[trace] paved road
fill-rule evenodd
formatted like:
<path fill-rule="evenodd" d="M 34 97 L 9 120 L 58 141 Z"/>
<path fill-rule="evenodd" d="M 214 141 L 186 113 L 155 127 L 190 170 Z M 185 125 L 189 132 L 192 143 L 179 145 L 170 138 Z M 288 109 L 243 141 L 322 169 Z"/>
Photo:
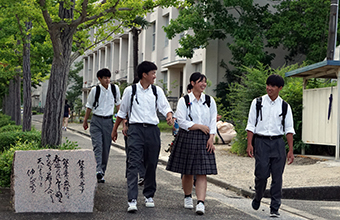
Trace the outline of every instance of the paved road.
<path fill-rule="evenodd" d="M 10 197 L 8 193 L 0 194 L 0 219 L 29 220 L 51 219 L 55 220 L 60 219 L 66 220 L 81 219 L 195 219 L 199 218 L 208 219 L 269 219 L 269 209 L 268 200 L 265 200 L 259 211 L 253 211 L 250 205 L 251 200 L 238 195 L 235 192 L 221 188 L 215 185 L 208 183 L 208 188 L 206 202 L 206 214 L 203 216 L 197 216 L 193 210 L 187 210 L 183 208 L 183 194 L 179 175 L 166 171 L 164 166 L 160 164 L 157 171 L 157 182 L 158 186 L 155 198 L 155 208 L 146 208 L 143 204 L 142 188 L 140 188 L 140 192 L 138 200 L 138 207 L 139 211 L 135 214 L 126 213 L 127 204 L 126 199 L 126 179 L 124 178 L 125 170 L 125 154 L 124 150 L 112 147 L 110 155 L 105 184 L 99 184 L 96 190 L 93 214 L 72 213 L 50 214 L 36 214 L 32 213 L 24 214 L 16 214 L 10 207 Z M 330 216 L 327 216 L 317 211 L 309 212 L 320 204 L 323 207 L 329 207 L 330 203 L 316 202 L 312 206 L 310 201 L 305 202 L 294 201 L 283 201 L 283 204 L 288 204 L 289 206 L 284 205 L 284 209 L 281 212 L 281 219 L 324 219 L 336 219 L 334 214 L 337 210 L 334 211 L 335 207 L 340 207 L 338 202 L 334 204 L 333 208 L 326 209 Z M 76 141 L 81 148 L 88 149 L 92 149 L 90 138 L 76 132 L 68 131 L 63 133 L 63 141 L 65 136 L 71 141 Z M 41 129 L 41 122 L 33 121 L 34 126 L 38 129 Z M 304 204 L 307 208 L 301 208 Z"/>

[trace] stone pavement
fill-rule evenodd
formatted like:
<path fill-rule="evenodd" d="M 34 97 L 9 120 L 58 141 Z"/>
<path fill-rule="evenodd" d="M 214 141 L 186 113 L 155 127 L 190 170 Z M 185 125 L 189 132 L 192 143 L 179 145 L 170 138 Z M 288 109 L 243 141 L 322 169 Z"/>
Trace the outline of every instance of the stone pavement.
<path fill-rule="evenodd" d="M 322 200 L 326 199 L 335 200 L 339 200 L 340 196 L 339 184 L 340 180 L 340 161 L 334 160 L 334 157 L 324 158 L 313 156 L 308 156 L 296 155 L 294 163 L 286 166 L 283 178 L 283 197 L 292 199 L 296 198 L 303 199 Z M 222 187 L 235 191 L 244 196 L 254 197 L 254 169 L 255 161 L 253 158 L 234 155 L 229 152 L 230 145 L 216 145 L 216 149 L 215 154 L 218 171 L 218 175 L 208 175 L 208 181 Z M 170 153 L 165 152 L 172 140 L 174 139 L 171 133 L 161 132 L 161 148 L 159 160 L 160 163 L 166 164 Z M 90 136 L 89 129 L 85 131 L 80 123 L 69 123 L 69 130 L 75 131 L 84 135 Z M 123 134 L 119 131 L 117 141 L 112 143 L 113 146 L 124 149 L 124 143 Z M 267 188 L 269 189 L 271 180 L 269 178 Z M 325 191 L 328 196 L 326 198 Z"/>

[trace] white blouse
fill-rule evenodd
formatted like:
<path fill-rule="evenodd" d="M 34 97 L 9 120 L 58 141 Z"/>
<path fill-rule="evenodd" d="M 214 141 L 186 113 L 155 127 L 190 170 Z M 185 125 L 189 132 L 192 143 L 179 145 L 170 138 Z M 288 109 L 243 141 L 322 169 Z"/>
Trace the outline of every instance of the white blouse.
<path fill-rule="evenodd" d="M 180 128 L 189 131 L 189 128 L 196 124 L 200 124 L 208 126 L 210 130 L 210 134 L 216 134 L 216 125 L 217 109 L 215 100 L 211 96 L 210 101 L 210 109 L 205 102 L 205 94 L 202 93 L 199 100 L 196 99 L 192 92 L 189 93 L 190 107 L 187 107 L 184 97 L 180 98 L 177 105 L 176 116 L 178 123 Z M 189 113 L 192 119 L 192 122 L 190 118 Z"/>

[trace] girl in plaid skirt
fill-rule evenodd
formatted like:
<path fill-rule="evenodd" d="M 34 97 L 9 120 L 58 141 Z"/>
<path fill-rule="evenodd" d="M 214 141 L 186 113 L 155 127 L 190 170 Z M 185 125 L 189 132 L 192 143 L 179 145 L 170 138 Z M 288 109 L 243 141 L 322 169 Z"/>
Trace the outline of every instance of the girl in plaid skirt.
<path fill-rule="evenodd" d="M 207 96 L 203 92 L 206 87 L 206 76 L 198 72 L 194 72 L 190 78 L 191 92 L 185 97 L 180 98 L 177 106 L 176 117 L 180 128 L 175 140 L 168 162 L 166 169 L 183 175 L 182 180 L 182 185 L 185 196 L 184 203 L 184 207 L 191 209 L 193 208 L 193 202 L 191 194 L 193 186 L 193 176 L 196 175 L 196 180 L 195 189 L 197 198 L 196 213 L 201 215 L 205 213 L 204 201 L 206 196 L 207 182 L 206 175 L 213 174 L 217 174 L 217 171 L 214 152 L 215 148 L 213 144 L 214 136 L 216 133 L 216 121 L 217 111 L 216 104 L 213 98 Z"/>

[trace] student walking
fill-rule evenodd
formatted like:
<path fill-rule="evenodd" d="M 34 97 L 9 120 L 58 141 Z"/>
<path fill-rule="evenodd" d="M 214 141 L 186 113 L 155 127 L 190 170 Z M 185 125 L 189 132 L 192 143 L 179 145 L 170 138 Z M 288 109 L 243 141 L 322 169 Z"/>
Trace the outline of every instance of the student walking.
<path fill-rule="evenodd" d="M 196 176 L 195 190 L 197 198 L 196 213 L 200 215 L 205 214 L 205 207 L 204 203 L 206 195 L 207 185 L 207 179 L 206 175 L 217 174 L 215 156 L 214 152 L 215 148 L 213 144 L 214 136 L 216 133 L 216 121 L 217 111 L 216 104 L 213 98 L 203 93 L 206 87 L 206 76 L 198 72 L 194 72 L 190 78 L 190 85 L 191 92 L 187 95 L 181 98 L 178 102 L 176 116 L 180 128 L 175 140 L 168 162 L 166 169 L 175 172 L 183 174 L 182 181 L 182 185 L 184 193 L 184 208 L 193 209 L 192 191 L 193 187 L 193 176 Z"/>
<path fill-rule="evenodd" d="M 65 100 L 64 111 L 63 122 L 62 129 L 66 131 L 67 131 L 68 124 L 68 120 L 70 116 L 71 112 L 70 110 L 70 106 L 68 104 L 68 100 Z"/>
<path fill-rule="evenodd" d="M 116 122 L 112 131 L 112 140 L 117 141 L 117 129 L 119 125 L 124 119 L 128 118 L 127 143 L 128 147 L 127 156 L 128 159 L 127 168 L 128 207 L 127 212 L 133 212 L 137 211 L 138 183 L 138 167 L 143 166 L 142 161 L 144 162 L 145 170 L 143 195 L 144 195 L 146 207 L 155 207 L 153 198 L 156 191 L 156 171 L 161 144 L 160 139 L 160 131 L 157 125 L 159 122 L 157 115 L 157 109 L 165 116 L 168 124 L 172 126 L 172 111 L 163 90 L 159 87 L 153 85 L 156 78 L 156 73 L 157 67 L 153 62 L 145 61 L 138 65 L 137 71 L 140 82 L 126 88 L 123 94 L 121 106 L 118 112 Z"/>
<path fill-rule="evenodd" d="M 105 181 L 104 177 L 107 166 L 111 144 L 111 133 L 113 126 L 113 120 L 114 106 L 116 105 L 118 111 L 121 102 L 120 97 L 119 86 L 110 83 L 111 71 L 105 68 L 97 71 L 97 77 L 100 82 L 99 86 L 93 87 L 88 95 L 88 99 L 86 105 L 86 111 L 83 124 L 83 128 L 86 130 L 88 127 L 88 123 L 87 121 L 92 110 L 93 114 L 91 121 L 90 131 L 93 148 L 97 165 L 96 168 L 96 174 L 98 183 L 104 183 Z"/>
<path fill-rule="evenodd" d="M 279 75 L 271 75 L 267 78 L 266 85 L 267 94 L 259 98 L 253 100 L 250 108 L 247 126 L 247 152 L 250 157 L 255 157 L 255 196 L 252 202 L 253 209 L 258 210 L 267 184 L 267 180 L 270 175 L 272 176 L 272 181 L 270 189 L 271 198 L 270 211 L 270 217 L 280 217 L 279 210 L 281 204 L 282 192 L 282 177 L 286 161 L 286 154 L 285 143 L 282 138 L 285 133 L 289 147 L 289 151 L 287 155 L 288 160 L 288 164 L 290 164 L 294 161 L 293 148 L 293 136 L 295 133 L 293 125 L 293 118 L 291 108 L 279 95 L 280 92 L 284 85 L 284 79 Z"/>

